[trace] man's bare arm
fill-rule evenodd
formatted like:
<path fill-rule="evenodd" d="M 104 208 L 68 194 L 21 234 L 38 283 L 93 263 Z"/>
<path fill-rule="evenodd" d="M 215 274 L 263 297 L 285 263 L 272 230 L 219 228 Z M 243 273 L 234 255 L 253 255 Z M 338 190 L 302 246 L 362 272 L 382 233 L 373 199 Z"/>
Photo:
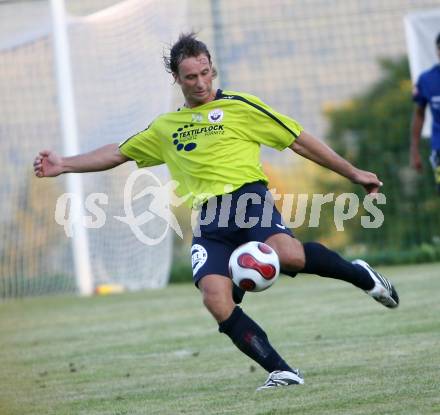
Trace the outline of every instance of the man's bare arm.
<path fill-rule="evenodd" d="M 87 153 L 69 157 L 62 157 L 50 150 L 42 150 L 37 156 L 34 161 L 34 172 L 37 177 L 54 177 L 64 173 L 77 173 L 103 171 L 117 166 L 129 160 L 129 159 L 120 152 L 118 144 L 109 144 Z"/>
<path fill-rule="evenodd" d="M 422 164 L 419 147 L 422 130 L 425 118 L 425 107 L 418 105 L 416 106 L 413 113 L 411 131 L 411 140 L 410 155 L 411 165 L 416 171 L 421 172 L 422 170 Z"/>
<path fill-rule="evenodd" d="M 362 185 L 368 193 L 377 193 L 382 184 L 374 173 L 358 169 L 345 159 L 339 155 L 327 145 L 303 130 L 298 138 L 294 141 L 290 147 L 293 151 L 308 159 L 345 177 L 355 183 Z"/>

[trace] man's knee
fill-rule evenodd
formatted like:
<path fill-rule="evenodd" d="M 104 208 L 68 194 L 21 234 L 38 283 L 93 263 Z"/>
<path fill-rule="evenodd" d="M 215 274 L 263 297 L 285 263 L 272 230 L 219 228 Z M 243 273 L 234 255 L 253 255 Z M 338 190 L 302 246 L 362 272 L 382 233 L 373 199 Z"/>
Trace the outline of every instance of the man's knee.
<path fill-rule="evenodd" d="M 304 268 L 305 264 L 305 258 L 304 249 L 302 243 L 296 239 L 286 234 L 277 234 L 270 237 L 265 242 L 272 247 L 277 253 L 279 257 L 280 261 L 281 268 L 287 270 L 296 272 L 300 271 Z"/>
<path fill-rule="evenodd" d="M 304 250 L 301 244 L 300 247 L 291 250 L 287 252 L 283 252 L 280 258 L 281 268 L 286 269 L 297 272 L 301 271 L 305 266 L 305 259 Z"/>
<path fill-rule="evenodd" d="M 204 290 L 203 292 L 202 290 L 203 304 L 210 310 L 215 308 L 228 301 L 228 297 L 230 296 L 225 293 L 226 292 L 211 290 Z"/>
<path fill-rule="evenodd" d="M 232 296 L 232 281 L 226 277 L 218 275 L 210 275 L 203 277 L 199 284 L 199 285 L 203 298 L 203 303 L 217 321 L 220 322 L 226 320 L 230 315 L 235 306 Z"/>

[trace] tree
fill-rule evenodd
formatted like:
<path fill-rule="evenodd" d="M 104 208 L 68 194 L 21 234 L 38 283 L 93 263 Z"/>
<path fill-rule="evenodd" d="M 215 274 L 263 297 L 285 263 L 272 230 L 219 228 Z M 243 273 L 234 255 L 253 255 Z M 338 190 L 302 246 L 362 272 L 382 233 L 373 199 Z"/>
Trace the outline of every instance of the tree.
<path fill-rule="evenodd" d="M 425 163 L 423 175 L 419 176 L 409 168 L 409 143 L 411 116 L 413 105 L 411 99 L 411 84 L 407 59 L 402 57 L 396 60 L 382 60 L 380 64 L 384 75 L 365 92 L 326 114 L 331 122 L 327 139 L 337 151 L 356 165 L 364 169 L 374 171 L 384 183 L 383 192 L 386 196 L 387 201 L 385 206 L 380 206 L 385 218 L 383 225 L 378 229 L 357 229 L 353 226 L 349 227 L 350 239 L 354 244 L 365 244 L 370 247 L 383 251 L 405 250 L 423 243 L 432 243 L 439 239 L 440 231 L 440 218 L 439 199 L 435 191 L 433 178 L 428 162 L 429 143 L 422 143 Z M 353 191 L 362 196 L 359 189 L 353 186 Z"/>

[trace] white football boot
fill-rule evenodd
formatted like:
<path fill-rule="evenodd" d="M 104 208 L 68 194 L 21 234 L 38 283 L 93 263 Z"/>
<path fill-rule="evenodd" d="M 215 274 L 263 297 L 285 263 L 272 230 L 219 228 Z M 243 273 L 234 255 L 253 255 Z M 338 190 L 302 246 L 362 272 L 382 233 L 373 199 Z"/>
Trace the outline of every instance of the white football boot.
<path fill-rule="evenodd" d="M 394 287 L 390 281 L 381 275 L 376 271 L 367 263 L 360 259 L 352 261 L 351 263 L 359 265 L 368 271 L 375 284 L 375 286 L 370 290 L 366 290 L 365 292 L 383 305 L 388 308 L 394 308 L 398 307 L 399 303 L 399 298 L 397 293 Z"/>
<path fill-rule="evenodd" d="M 271 372 L 263 385 L 257 388 L 257 391 L 259 391 L 271 388 L 283 386 L 288 386 L 293 385 L 304 384 L 304 380 L 301 374 L 298 369 L 293 369 L 293 371 L 283 371 L 279 370 Z"/>

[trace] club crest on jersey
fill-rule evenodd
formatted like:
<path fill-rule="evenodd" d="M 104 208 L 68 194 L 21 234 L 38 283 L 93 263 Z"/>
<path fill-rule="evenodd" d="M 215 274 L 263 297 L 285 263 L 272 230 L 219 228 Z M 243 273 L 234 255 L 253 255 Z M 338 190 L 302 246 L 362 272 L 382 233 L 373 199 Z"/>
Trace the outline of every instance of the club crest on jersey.
<path fill-rule="evenodd" d="M 219 109 L 215 109 L 211 111 L 210 111 L 208 115 L 208 120 L 212 123 L 218 123 L 222 121 L 224 115 L 223 110 Z"/>
<path fill-rule="evenodd" d="M 195 275 L 201 267 L 205 264 L 208 257 L 208 255 L 206 250 L 202 245 L 198 244 L 194 244 L 191 249 L 193 275 Z"/>

